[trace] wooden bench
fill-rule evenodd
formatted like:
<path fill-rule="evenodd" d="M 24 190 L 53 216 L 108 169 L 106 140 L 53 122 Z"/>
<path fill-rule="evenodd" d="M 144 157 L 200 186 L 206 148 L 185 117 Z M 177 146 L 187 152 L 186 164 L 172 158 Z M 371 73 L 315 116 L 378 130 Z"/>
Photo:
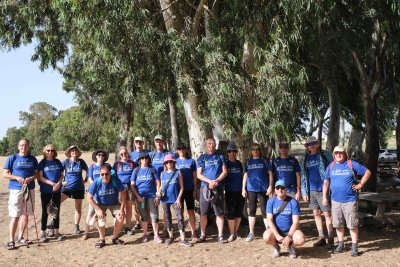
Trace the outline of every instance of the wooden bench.
<path fill-rule="evenodd" d="M 376 214 L 372 216 L 382 222 L 386 219 L 390 221 L 390 222 L 394 224 L 396 223 L 388 218 L 385 218 L 385 210 L 387 205 L 394 205 L 400 207 L 400 195 L 396 195 L 385 193 L 362 192 L 361 192 L 359 196 L 360 201 L 364 201 L 377 204 L 377 209 Z M 368 217 L 372 214 L 362 213 L 358 213 L 363 217 Z"/>

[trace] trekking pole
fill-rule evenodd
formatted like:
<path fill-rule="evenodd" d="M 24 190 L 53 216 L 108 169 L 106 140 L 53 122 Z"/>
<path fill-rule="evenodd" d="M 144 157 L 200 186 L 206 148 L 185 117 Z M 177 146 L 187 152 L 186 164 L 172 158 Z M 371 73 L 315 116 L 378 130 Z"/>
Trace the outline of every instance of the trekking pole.
<path fill-rule="evenodd" d="M 30 190 L 28 190 L 29 194 L 29 197 L 31 204 L 34 220 L 34 222 L 36 233 L 37 241 L 37 245 L 40 246 L 39 239 L 38 230 L 37 226 L 35 213 L 34 209 L 34 205 L 33 204 Z"/>
<path fill-rule="evenodd" d="M 28 249 L 29 247 L 28 231 L 28 214 L 27 205 L 27 201 L 25 201 L 25 224 L 26 236 L 25 243 L 27 247 Z"/>

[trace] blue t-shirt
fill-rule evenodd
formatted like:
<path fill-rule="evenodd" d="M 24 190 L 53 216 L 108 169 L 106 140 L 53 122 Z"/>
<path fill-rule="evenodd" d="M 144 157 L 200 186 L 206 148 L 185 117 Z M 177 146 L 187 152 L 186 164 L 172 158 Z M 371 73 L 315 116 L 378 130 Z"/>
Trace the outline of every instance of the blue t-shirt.
<path fill-rule="evenodd" d="M 57 159 L 53 160 L 50 160 L 42 159 L 39 164 L 39 171 L 43 171 L 43 177 L 51 181 L 51 182 L 58 183 L 60 179 L 60 177 L 63 171 L 63 167 L 61 162 Z M 40 181 L 39 180 L 40 192 L 45 193 L 52 193 L 53 188 L 52 186 L 47 184 Z M 58 191 L 56 192 L 61 192 L 61 186 Z"/>
<path fill-rule="evenodd" d="M 225 162 L 224 156 L 220 154 L 215 153 L 213 154 L 202 154 L 198 159 L 197 164 L 197 168 L 202 168 L 202 175 L 211 180 L 216 180 L 222 172 L 222 167 L 227 164 Z M 202 180 L 201 185 L 202 187 L 207 186 L 209 184 L 203 181 Z M 223 181 L 218 184 L 218 187 L 223 187 L 224 185 L 224 181 Z"/>
<path fill-rule="evenodd" d="M 227 171 L 227 175 L 225 179 L 225 191 L 228 192 L 241 192 L 242 190 L 243 178 L 243 168 L 242 164 L 238 159 L 234 162 L 228 160 L 226 161 Z"/>
<path fill-rule="evenodd" d="M 247 165 L 245 168 L 244 172 L 248 174 L 247 184 L 246 185 L 247 191 L 254 192 L 267 192 L 269 185 L 269 176 L 268 171 L 272 169 L 270 162 L 261 157 L 253 160 L 253 158 L 247 160 Z"/>
<path fill-rule="evenodd" d="M 326 168 L 324 179 L 330 181 L 331 197 L 333 201 L 340 202 L 351 202 L 356 201 L 358 197 L 357 192 L 352 189 L 352 185 L 355 178 L 352 171 L 348 165 L 347 161 L 341 163 L 336 162 L 331 164 L 334 164 L 330 170 L 330 165 Z M 355 161 L 351 160 L 353 168 L 356 173 L 360 175 L 364 175 L 368 168 Z"/>
<path fill-rule="evenodd" d="M 181 174 L 183 178 L 184 188 L 184 190 L 194 190 L 193 172 L 196 171 L 196 164 L 194 160 L 195 159 L 183 159 L 177 158 L 176 161 L 176 169 L 180 170 Z"/>
<path fill-rule="evenodd" d="M 130 183 L 130 181 L 133 170 L 136 166 L 136 165 L 133 161 L 129 161 L 123 162 L 124 161 L 119 161 L 114 163 L 113 168 L 117 175 L 117 176 L 121 182 L 125 185 L 131 184 Z"/>
<path fill-rule="evenodd" d="M 297 186 L 296 173 L 300 173 L 301 169 L 297 159 L 291 156 L 287 157 L 289 158 L 281 158 L 279 157 L 273 160 L 273 167 L 276 172 L 276 179 L 279 180 L 284 180 L 289 192 L 296 192 L 297 188 Z"/>
<path fill-rule="evenodd" d="M 92 179 L 90 180 L 94 181 L 98 178 L 100 178 L 100 171 L 101 165 L 93 164 L 89 166 L 88 175 L 87 175 L 89 179 Z"/>
<path fill-rule="evenodd" d="M 322 192 L 322 187 L 323 185 L 320 172 L 319 170 L 320 162 L 320 157 L 317 153 L 315 154 L 310 154 L 307 156 L 306 169 L 309 179 L 310 191 L 315 191 Z"/>
<path fill-rule="evenodd" d="M 158 175 L 159 176 L 164 169 L 163 161 L 165 156 L 165 155 L 169 154 L 174 156 L 175 155 L 171 152 L 169 151 L 161 152 L 153 151 L 149 153 L 149 155 L 151 159 L 151 164 L 154 169 L 155 169 Z"/>
<path fill-rule="evenodd" d="M 138 158 L 140 154 L 145 152 L 146 153 L 150 152 L 148 150 L 144 150 L 141 152 L 139 152 L 135 150 L 136 151 L 132 151 L 130 154 L 130 160 L 131 160 L 136 163 Z"/>
<path fill-rule="evenodd" d="M 165 194 L 164 198 L 161 199 L 161 202 L 166 203 L 175 203 L 178 197 L 180 189 L 179 180 L 179 170 L 175 171 L 170 171 L 169 173 L 165 171 L 162 172 L 160 177 L 161 183 L 161 190 L 163 190 Z M 165 191 L 165 186 L 171 177 L 172 176 L 173 174 L 173 176 L 169 184 L 167 189 Z"/>
<path fill-rule="evenodd" d="M 133 170 L 131 177 L 131 181 L 135 182 L 135 187 L 138 193 L 141 197 L 150 198 L 155 198 L 156 196 L 156 192 L 157 190 L 155 180 L 159 180 L 159 176 L 156 171 L 152 168 L 148 167 L 138 167 Z"/>
<path fill-rule="evenodd" d="M 89 186 L 88 192 L 92 195 L 96 202 L 97 203 L 103 206 L 111 206 L 119 204 L 119 193 L 125 190 L 125 187 L 124 187 L 119 179 L 112 177 L 111 177 L 109 182 L 108 184 L 104 184 L 100 178 L 95 179 L 93 183 Z"/>
<path fill-rule="evenodd" d="M 292 216 L 295 215 L 299 215 L 301 214 L 300 207 L 298 201 L 295 200 L 297 199 L 292 198 L 286 206 L 283 211 L 276 216 L 274 216 L 274 223 L 278 230 L 278 231 L 285 232 L 289 231 L 290 227 L 292 226 L 293 222 Z M 268 200 L 266 209 L 266 213 L 274 215 L 274 214 L 278 213 L 279 209 L 283 203 L 285 201 L 283 200 L 279 200 L 276 196 Z"/>
<path fill-rule="evenodd" d="M 22 177 L 24 179 L 35 175 L 35 170 L 38 170 L 38 164 L 37 160 L 34 156 L 30 155 L 24 156 L 20 156 L 19 154 L 15 154 L 8 157 L 3 168 L 9 170 L 12 175 Z M 9 180 L 8 189 L 15 190 L 20 190 L 23 186 L 16 180 Z M 31 182 L 28 186 L 29 189 L 35 189 L 35 182 Z"/>
<path fill-rule="evenodd" d="M 66 166 L 68 160 L 64 160 L 62 164 L 63 164 L 63 168 L 65 169 L 65 180 L 67 184 L 64 188 L 64 189 L 69 190 L 84 190 L 83 176 L 82 172 L 84 171 L 88 171 L 88 168 L 86 163 L 83 159 L 79 159 L 76 161 L 72 161 L 72 159 L 69 159 L 68 166 Z"/>

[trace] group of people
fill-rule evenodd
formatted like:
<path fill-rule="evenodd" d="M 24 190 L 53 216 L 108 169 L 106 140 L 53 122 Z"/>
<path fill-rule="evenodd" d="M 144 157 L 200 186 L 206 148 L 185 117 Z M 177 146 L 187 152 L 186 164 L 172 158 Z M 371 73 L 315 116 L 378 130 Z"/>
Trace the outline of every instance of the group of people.
<path fill-rule="evenodd" d="M 35 179 L 39 180 L 42 208 L 40 242 L 46 242 L 49 235 L 60 241 L 63 237 L 59 231 L 59 221 L 60 204 L 68 198 L 75 200 L 74 234 L 82 233 L 79 226 L 86 182 L 90 183 L 86 196 L 89 206 L 82 238 L 89 239 L 89 228 L 97 222 L 99 239 L 94 246 L 101 249 L 105 244 L 106 210 L 110 210 L 114 219 L 114 230 L 111 240 L 112 244 L 125 244 L 119 237 L 123 226 L 125 234 L 130 235 L 141 228 L 143 232 L 141 240 L 148 243 L 150 224 L 154 233 L 153 242 L 169 244 L 174 242 L 171 207 L 178 221 L 179 243 L 190 248 L 195 242 L 204 242 L 208 239 L 206 231 L 210 207 L 214 211 L 218 233 L 217 240 L 221 243 L 233 242 L 237 238 L 246 199 L 248 203 L 248 214 L 249 232 L 245 240 L 249 243 L 255 239 L 256 212 L 258 205 L 265 224 L 264 241 L 273 247 L 273 257 L 280 256 L 280 245 L 286 246 L 291 258 L 297 257 L 295 247 L 305 244 L 305 237 L 300 228 L 300 198 L 307 202 L 312 210 L 319 236 L 314 246 L 327 246 L 337 254 L 346 250 L 343 240 L 345 224 L 349 229 L 352 241 L 351 256 L 358 256 L 358 228 L 357 208 L 358 192 L 368 180 L 371 172 L 355 161 L 349 160 L 343 147 L 336 146 L 332 154 L 320 148 L 318 140 L 311 136 L 306 141 L 307 152 L 301 164 L 289 154 L 289 143 L 283 141 L 279 143 L 279 157 L 270 160 L 263 156 L 261 146 L 255 142 L 244 165 L 237 158 L 238 149 L 234 143 L 228 144 L 226 156 L 217 152 L 215 139 L 211 137 L 206 140 L 206 150 L 196 161 L 188 156 L 188 148 L 183 144 L 178 145 L 176 154 L 165 149 L 163 136 L 157 135 L 154 139 L 156 151 L 145 151 L 143 137 L 134 137 L 135 150 L 129 153 L 127 147 L 120 147 L 117 153 L 118 159 L 112 166 L 107 163 L 109 152 L 100 149 L 93 152 L 92 158 L 95 163 L 89 166 L 80 158 L 81 152 L 77 146 L 70 146 L 65 153 L 67 159 L 61 162 L 57 159 L 57 151 L 53 145 L 46 145 L 43 150 L 43 159 L 38 163 L 35 157 L 29 154 L 29 140 L 21 139 L 18 145 L 19 153 L 9 156 L 4 166 L 4 177 L 9 179 L 10 198 L 8 207 L 10 219 L 8 249 L 15 248 L 15 232 L 20 220 L 17 243 L 29 243 L 24 235 L 28 216 L 33 214 L 35 195 Z M 200 235 L 196 235 L 195 199 L 199 199 L 200 213 Z M 159 204 L 164 210 L 164 240 L 159 233 Z M 187 211 L 191 233 L 191 241 L 185 238 L 184 205 Z M 49 206 L 56 208 L 49 230 L 47 223 Z M 224 217 L 228 218 L 229 238 L 224 237 Z M 324 234 L 322 214 L 325 218 L 327 235 Z M 335 227 L 338 241 L 334 248 L 334 231 Z M 356 181 L 356 174 L 362 177 L 360 181 Z M 199 189 L 197 180 L 201 181 Z"/>

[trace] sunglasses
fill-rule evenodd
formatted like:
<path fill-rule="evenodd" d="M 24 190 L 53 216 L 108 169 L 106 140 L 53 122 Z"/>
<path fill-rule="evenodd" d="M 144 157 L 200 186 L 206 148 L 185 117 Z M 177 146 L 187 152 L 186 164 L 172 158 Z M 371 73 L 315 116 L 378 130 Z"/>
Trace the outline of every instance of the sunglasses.
<path fill-rule="evenodd" d="M 282 145 L 278 147 L 281 149 L 287 149 L 290 147 L 287 145 L 283 145 L 282 147 Z"/>
<path fill-rule="evenodd" d="M 164 164 L 168 164 L 175 163 L 174 161 L 168 161 Z"/>
<path fill-rule="evenodd" d="M 106 173 L 100 173 L 100 176 L 103 176 L 101 177 L 106 176 L 110 175 L 110 173 L 108 172 Z"/>
<path fill-rule="evenodd" d="M 277 190 L 284 190 L 287 188 L 282 186 L 278 186 L 274 188 Z"/>
<path fill-rule="evenodd" d="M 317 144 L 317 142 L 312 142 L 305 145 L 308 147 L 309 147 L 313 146 Z"/>
<path fill-rule="evenodd" d="M 229 150 L 231 151 L 227 151 L 227 153 L 237 153 L 237 151 L 235 150 Z"/>
<path fill-rule="evenodd" d="M 49 152 L 55 152 L 55 150 L 49 150 L 51 149 L 45 151 Z"/>
<path fill-rule="evenodd" d="M 101 153 L 100 153 L 98 154 L 97 155 L 97 156 L 104 157 L 105 157 L 105 154 Z"/>

